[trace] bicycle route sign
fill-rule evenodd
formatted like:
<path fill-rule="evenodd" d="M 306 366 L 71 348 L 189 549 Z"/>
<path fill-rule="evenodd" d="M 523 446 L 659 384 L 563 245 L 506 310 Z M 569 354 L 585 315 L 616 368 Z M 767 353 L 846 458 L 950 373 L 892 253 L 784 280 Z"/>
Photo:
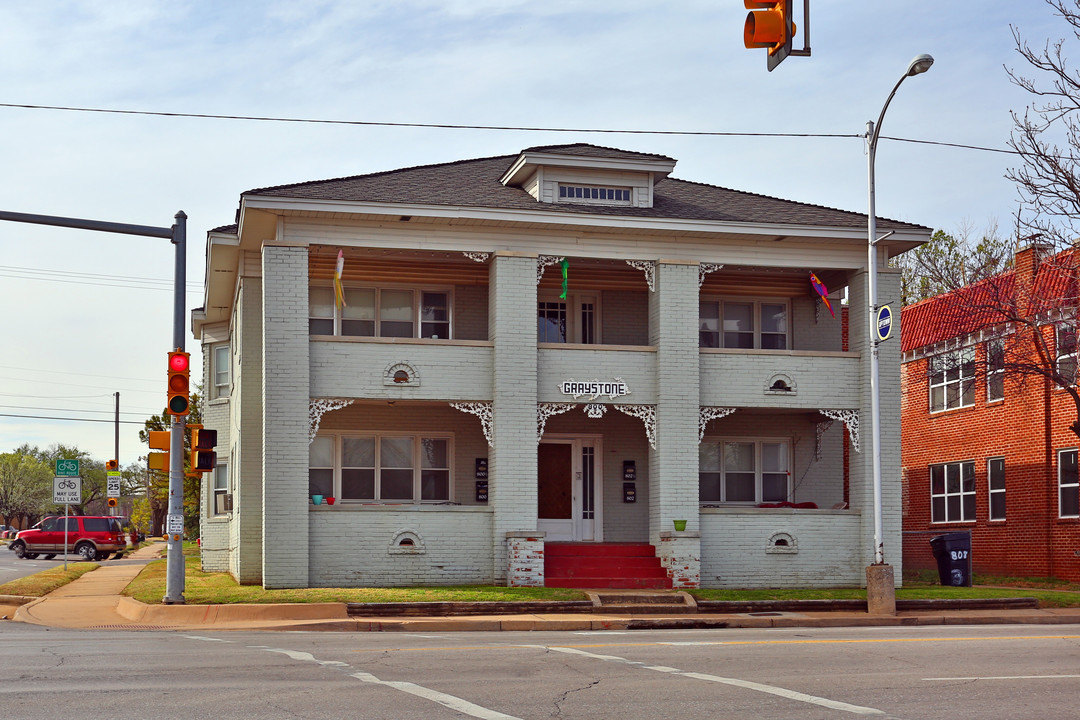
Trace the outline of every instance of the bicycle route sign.
<path fill-rule="evenodd" d="M 63 476 L 72 477 L 79 477 L 80 463 L 79 459 L 56 459 L 55 464 L 55 476 L 59 477 Z"/>
<path fill-rule="evenodd" d="M 81 504 L 81 477 L 61 476 L 54 476 L 53 499 L 54 503 L 61 504 Z"/>

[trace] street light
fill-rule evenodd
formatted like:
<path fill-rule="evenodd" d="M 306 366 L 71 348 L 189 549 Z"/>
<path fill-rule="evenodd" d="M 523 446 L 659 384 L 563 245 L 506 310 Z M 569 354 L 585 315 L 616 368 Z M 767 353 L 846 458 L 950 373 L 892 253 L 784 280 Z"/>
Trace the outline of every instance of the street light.
<path fill-rule="evenodd" d="M 869 339 L 871 346 L 870 373 L 873 482 L 875 565 L 884 565 L 882 519 L 882 494 L 880 432 L 879 361 L 877 331 L 877 237 L 875 199 L 875 180 L 874 169 L 877 144 L 885 112 L 901 84 L 908 77 L 926 72 L 935 60 L 928 54 L 922 54 L 915 57 L 892 89 L 878 117 L 876 125 L 871 121 L 867 123 L 868 155 L 868 298 L 869 307 L 868 320 Z M 891 581 L 888 591 L 892 592 Z"/>

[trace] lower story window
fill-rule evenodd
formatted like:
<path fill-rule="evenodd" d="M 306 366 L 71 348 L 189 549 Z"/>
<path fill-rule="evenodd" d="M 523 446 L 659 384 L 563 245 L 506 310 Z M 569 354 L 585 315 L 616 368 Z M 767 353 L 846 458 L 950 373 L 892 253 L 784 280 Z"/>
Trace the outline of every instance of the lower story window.
<path fill-rule="evenodd" d="M 930 472 L 932 522 L 939 523 L 969 521 L 975 521 L 975 465 L 973 461 L 930 465 Z"/>
<path fill-rule="evenodd" d="M 450 438 L 374 434 L 370 435 L 320 435 L 309 445 L 309 494 L 336 497 L 343 501 L 392 502 L 434 502 L 450 500 L 451 484 L 450 480 L 451 442 Z"/>
<path fill-rule="evenodd" d="M 699 498 L 701 502 L 745 503 L 778 502 L 789 501 L 791 493 L 790 442 L 785 440 L 730 439 L 712 440 L 706 438 L 699 446 Z"/>
<path fill-rule="evenodd" d="M 1078 449 L 1061 450 L 1058 454 L 1059 502 L 1059 517 L 1066 518 L 1080 517 L 1080 475 L 1078 475 Z"/>

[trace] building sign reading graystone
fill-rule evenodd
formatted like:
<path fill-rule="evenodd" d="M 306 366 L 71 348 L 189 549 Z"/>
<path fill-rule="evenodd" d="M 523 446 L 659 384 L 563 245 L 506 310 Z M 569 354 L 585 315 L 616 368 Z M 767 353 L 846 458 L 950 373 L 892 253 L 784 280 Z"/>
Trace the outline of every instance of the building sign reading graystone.
<path fill-rule="evenodd" d="M 630 394 L 627 384 L 619 377 L 611 381 L 583 381 L 567 380 L 562 382 L 559 387 L 562 394 L 571 396 L 576 399 L 587 397 L 590 402 L 602 396 L 612 399 Z"/>

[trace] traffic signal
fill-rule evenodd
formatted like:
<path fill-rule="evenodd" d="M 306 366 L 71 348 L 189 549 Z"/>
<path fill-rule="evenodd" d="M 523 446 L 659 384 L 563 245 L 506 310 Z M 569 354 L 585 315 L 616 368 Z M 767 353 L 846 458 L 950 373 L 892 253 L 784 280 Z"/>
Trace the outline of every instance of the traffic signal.
<path fill-rule="evenodd" d="M 118 460 L 107 460 L 104 468 L 108 471 L 114 471 L 118 470 Z"/>
<path fill-rule="evenodd" d="M 793 19 L 792 0 L 774 0 L 770 1 L 744 0 L 745 7 L 751 11 L 747 15 L 744 27 L 744 44 L 746 48 L 768 48 L 768 70 L 772 71 L 779 63 L 791 53 L 793 37 L 797 31 Z"/>
<path fill-rule="evenodd" d="M 184 416 L 188 414 L 190 405 L 189 391 L 190 387 L 190 354 L 179 350 L 168 352 L 168 387 L 166 412 L 172 416 Z"/>
<path fill-rule="evenodd" d="M 166 452 L 156 453 L 152 452 L 148 454 L 148 469 L 155 470 L 166 472 L 170 471 L 169 462 L 169 452 L 171 439 L 171 435 L 170 431 L 150 431 L 148 434 L 149 445 L 150 449 L 163 450 Z"/>
<path fill-rule="evenodd" d="M 205 429 L 196 426 L 192 431 L 191 442 L 191 471 L 200 473 L 211 471 L 216 467 L 216 454 L 213 450 L 217 443 L 217 430 Z"/>
<path fill-rule="evenodd" d="M 111 497 L 107 499 L 107 503 L 108 507 L 116 507 L 118 503 L 117 498 L 113 498 Z"/>

